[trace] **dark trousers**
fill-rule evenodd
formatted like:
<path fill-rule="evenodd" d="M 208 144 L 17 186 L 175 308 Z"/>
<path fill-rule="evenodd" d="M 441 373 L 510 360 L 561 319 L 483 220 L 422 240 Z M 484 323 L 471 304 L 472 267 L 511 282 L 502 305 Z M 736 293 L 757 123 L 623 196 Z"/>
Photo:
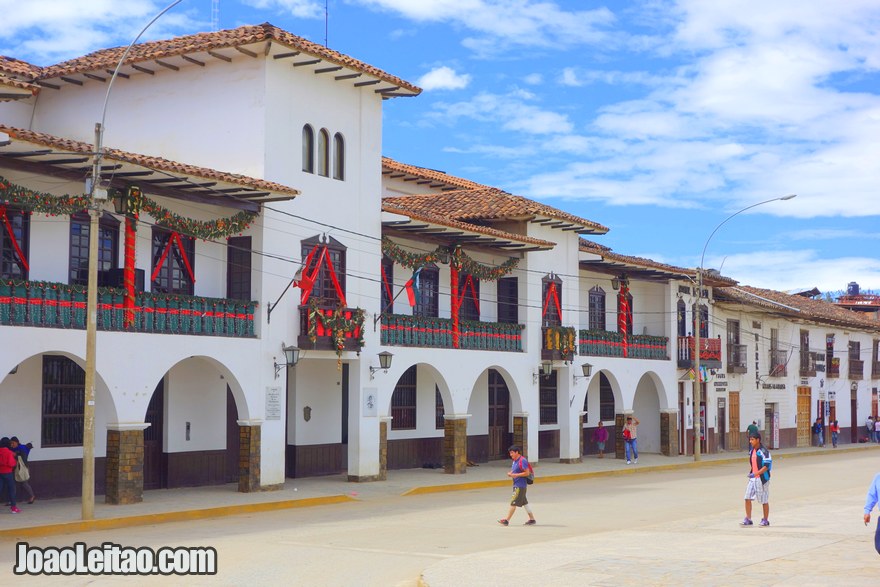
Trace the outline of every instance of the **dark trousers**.
<path fill-rule="evenodd" d="M 13 507 L 16 506 L 16 485 L 13 472 L 0 474 L 0 494 L 3 494 L 5 489 L 8 500 Z"/>
<path fill-rule="evenodd" d="M 875 533 L 875 548 L 877 551 L 879 555 L 880 553 L 880 516 L 878 516 L 878 520 L 877 527 Z"/>

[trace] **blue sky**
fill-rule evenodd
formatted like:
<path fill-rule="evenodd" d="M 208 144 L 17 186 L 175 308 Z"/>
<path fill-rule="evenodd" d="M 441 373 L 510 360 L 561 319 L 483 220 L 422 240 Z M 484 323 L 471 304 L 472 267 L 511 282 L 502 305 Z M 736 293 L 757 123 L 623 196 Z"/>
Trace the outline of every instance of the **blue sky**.
<path fill-rule="evenodd" d="M 385 102 L 384 154 L 400 161 L 441 170 L 539 200 L 608 226 L 612 230 L 596 240 L 622 253 L 694 268 L 712 230 L 733 212 L 758 202 L 796 192 L 795 200 L 762 205 L 727 222 L 709 242 L 705 263 L 746 284 L 783 290 L 816 286 L 825 291 L 841 290 L 855 280 L 865 289 L 880 290 L 880 35 L 880 3 L 874 0 L 840 2 L 691 0 L 663 1 L 387 0 L 328 0 L 327 45 L 423 87 L 422 96 Z M 169 1 L 121 0 L 0 0 L 0 53 L 45 66 L 101 48 L 127 44 Z M 268 22 L 319 43 L 325 40 L 324 0 L 219 0 L 219 28 Z M 212 30 L 212 0 L 185 0 L 151 27 L 147 39 Z"/>

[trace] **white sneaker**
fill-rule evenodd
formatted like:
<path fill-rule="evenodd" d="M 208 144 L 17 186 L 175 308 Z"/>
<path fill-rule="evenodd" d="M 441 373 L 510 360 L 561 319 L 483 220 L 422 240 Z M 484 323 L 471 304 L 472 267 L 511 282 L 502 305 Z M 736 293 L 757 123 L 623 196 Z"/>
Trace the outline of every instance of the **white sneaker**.
<path fill-rule="evenodd" d="M 627 465 L 630 465 L 631 463 L 630 459 L 629 461 L 628 459 L 626 462 Z"/>
<path fill-rule="evenodd" d="M 638 464 L 638 458 L 636 458 L 634 462 L 636 464 Z"/>

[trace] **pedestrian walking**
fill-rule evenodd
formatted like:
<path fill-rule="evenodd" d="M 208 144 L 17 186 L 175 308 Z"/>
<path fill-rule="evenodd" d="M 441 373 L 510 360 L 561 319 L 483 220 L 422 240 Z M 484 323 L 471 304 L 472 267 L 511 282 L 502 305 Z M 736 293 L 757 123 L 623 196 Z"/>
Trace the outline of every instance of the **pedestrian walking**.
<path fill-rule="evenodd" d="M 829 426 L 830 434 L 831 432 L 832 446 L 833 448 L 837 448 L 838 443 L 838 439 L 840 431 L 839 425 L 837 420 L 833 420 Z"/>
<path fill-rule="evenodd" d="M 625 448 L 626 464 L 628 465 L 633 462 L 638 463 L 637 432 L 637 427 L 640 423 L 638 419 L 628 415 L 623 430 L 623 434 L 625 442 Z M 631 452 L 632 454 L 633 460 L 631 460 Z"/>
<path fill-rule="evenodd" d="M 874 441 L 880 443 L 880 417 L 878 417 L 874 422 Z"/>
<path fill-rule="evenodd" d="M 754 419 L 751 424 L 747 428 L 747 435 L 746 439 L 745 448 L 747 450 L 750 448 L 748 439 L 754 435 L 758 434 L 758 427 Z"/>
<path fill-rule="evenodd" d="M 4 436 L 0 441 L 0 494 L 2 494 L 4 489 L 6 490 L 11 513 L 16 514 L 21 512 L 16 504 L 16 489 L 13 470 L 14 471 L 17 461 L 13 452 L 10 448 L 10 439 Z"/>
<path fill-rule="evenodd" d="M 864 522 L 867 527 L 871 519 L 871 512 L 878 503 L 878 497 L 880 497 L 880 473 L 875 475 L 867 493 L 866 503 L 864 509 Z M 880 555 L 880 516 L 879 515 L 874 539 L 875 549 Z"/>
<path fill-rule="evenodd" d="M 745 493 L 745 517 L 741 525 L 746 526 L 752 526 L 752 501 L 756 501 L 762 505 L 763 515 L 759 525 L 763 527 L 769 526 L 769 493 L 770 471 L 772 467 L 772 459 L 770 453 L 761 442 L 761 435 L 757 433 L 749 438 L 750 446 L 749 457 L 750 469 L 748 475 L 748 481 Z"/>
<path fill-rule="evenodd" d="M 506 517 L 498 520 L 498 523 L 504 526 L 508 526 L 510 521 L 518 507 L 523 507 L 527 513 L 529 518 L 524 525 L 535 525 L 536 521 L 526 496 L 528 483 L 527 478 L 531 473 L 531 467 L 526 459 L 521 453 L 521 447 L 514 445 L 508 448 L 510 458 L 512 459 L 511 471 L 507 472 L 507 476 L 513 479 L 513 493 L 511 498 L 509 511 Z"/>
<path fill-rule="evenodd" d="M 874 436 L 874 421 L 871 415 L 869 415 L 866 420 L 865 426 L 866 430 L 866 438 L 868 442 L 873 442 Z"/>
<path fill-rule="evenodd" d="M 26 445 L 22 445 L 17 437 L 14 436 L 10 438 L 10 448 L 18 459 L 20 457 L 26 466 L 28 465 L 29 454 L 33 447 L 33 443 L 27 443 Z M 17 486 L 24 491 L 27 496 L 27 504 L 33 504 L 35 500 L 35 495 L 29 483 L 29 480 L 20 481 L 16 480 Z"/>
<path fill-rule="evenodd" d="M 600 421 L 597 428 L 593 431 L 592 440 L 597 444 L 598 458 L 604 458 L 605 444 L 608 438 L 608 430 L 604 426 L 602 422 Z"/>
<path fill-rule="evenodd" d="M 816 445 L 820 447 L 824 447 L 824 425 L 823 421 L 821 417 L 817 417 L 813 425 L 813 433 L 816 438 Z"/>

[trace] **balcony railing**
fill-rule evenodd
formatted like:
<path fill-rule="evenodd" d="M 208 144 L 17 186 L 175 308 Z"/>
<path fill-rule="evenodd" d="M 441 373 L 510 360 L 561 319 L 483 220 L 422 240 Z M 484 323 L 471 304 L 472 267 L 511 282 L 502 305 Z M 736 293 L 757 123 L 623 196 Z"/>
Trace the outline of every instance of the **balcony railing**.
<path fill-rule="evenodd" d="M 579 337 L 578 354 L 584 356 L 624 357 L 624 341 L 621 333 L 612 331 L 598 330 L 579 330 Z M 634 358 L 662 360 L 668 360 L 668 337 L 643 335 L 629 335 L 626 340 L 627 358 Z"/>
<path fill-rule="evenodd" d="M 773 377 L 783 377 L 787 376 L 787 363 L 789 355 L 788 351 L 776 349 L 770 349 L 770 371 L 769 375 Z"/>
<path fill-rule="evenodd" d="M 300 330 L 297 343 L 300 348 L 323 350 L 331 350 L 340 353 L 344 351 L 351 351 L 360 352 L 363 346 L 364 315 L 363 311 L 357 308 L 343 308 L 333 306 L 300 305 Z"/>
<path fill-rule="evenodd" d="M 721 340 L 717 338 L 706 338 L 700 337 L 700 364 L 709 368 L 721 368 Z M 694 349 L 695 344 L 693 336 L 678 336 L 678 367 L 683 368 L 693 367 Z"/>
<path fill-rule="evenodd" d="M 816 376 L 816 358 L 814 353 L 810 352 L 802 352 L 800 355 L 799 376 L 804 377 Z"/>
<path fill-rule="evenodd" d="M 381 345 L 438 348 L 453 348 L 453 329 L 452 320 L 448 318 L 427 317 L 393 314 L 381 314 Z M 459 320 L 459 349 L 519 352 L 523 351 L 522 340 L 523 324 L 499 323 Z"/>
<path fill-rule="evenodd" d="M 849 359 L 849 380 L 862 380 L 864 377 L 864 361 L 856 359 Z"/>
<path fill-rule="evenodd" d="M 574 355 L 577 350 L 577 333 L 574 327 L 556 326 L 547 326 L 542 328 L 542 351 L 541 356 L 542 360 L 556 360 L 569 361 L 573 360 Z"/>
<path fill-rule="evenodd" d="M 727 373 L 747 373 L 747 345 L 739 344 L 733 344 L 729 343 L 727 346 Z"/>
<path fill-rule="evenodd" d="M 98 288 L 97 329 L 104 331 L 124 331 L 150 333 L 243 337 L 254 337 L 254 312 L 258 302 L 143 292 L 136 292 L 133 311 L 133 323 L 126 328 L 123 290 L 116 288 Z M 0 324 L 4 325 L 78 329 L 86 329 L 86 291 L 85 287 L 51 282 L 24 282 L 4 280 L 0 282 Z"/>
<path fill-rule="evenodd" d="M 840 358 L 832 358 L 830 363 L 826 364 L 826 378 L 840 378 Z"/>

